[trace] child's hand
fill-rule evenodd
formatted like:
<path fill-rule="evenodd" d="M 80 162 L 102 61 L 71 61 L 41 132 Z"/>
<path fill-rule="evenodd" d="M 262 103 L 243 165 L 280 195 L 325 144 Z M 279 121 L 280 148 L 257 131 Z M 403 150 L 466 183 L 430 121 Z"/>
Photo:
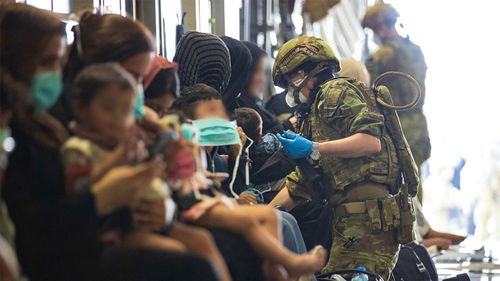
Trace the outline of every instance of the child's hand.
<path fill-rule="evenodd" d="M 122 166 L 111 169 L 109 172 L 105 173 L 103 177 L 92 186 L 91 191 L 94 195 L 96 208 L 99 214 L 106 214 L 118 208 L 131 205 L 137 193 L 138 192 L 145 188 L 149 188 L 154 178 L 160 175 L 165 168 L 165 165 L 162 159 L 157 157 L 153 160 L 136 166 Z"/>
<path fill-rule="evenodd" d="M 235 157 L 238 155 L 241 148 L 241 147 L 245 145 L 247 141 L 247 137 L 242 128 L 238 126 L 237 130 L 240 137 L 241 144 L 236 144 L 231 146 L 232 154 L 233 157 Z"/>
<path fill-rule="evenodd" d="M 139 228 L 144 229 L 151 231 L 159 231 L 163 229 L 167 224 L 166 208 L 164 200 L 157 200 L 149 202 L 144 201 L 137 203 L 137 205 L 133 206 L 133 218 L 134 222 Z"/>
<path fill-rule="evenodd" d="M 240 139 L 242 145 L 245 145 L 247 141 L 247 137 L 242 128 L 241 127 L 237 127 L 237 129 Z"/>
<path fill-rule="evenodd" d="M 240 195 L 239 199 L 237 199 L 237 201 L 239 204 L 246 205 L 255 205 L 258 203 L 256 198 L 255 196 L 251 194 L 246 192 L 242 192 Z"/>

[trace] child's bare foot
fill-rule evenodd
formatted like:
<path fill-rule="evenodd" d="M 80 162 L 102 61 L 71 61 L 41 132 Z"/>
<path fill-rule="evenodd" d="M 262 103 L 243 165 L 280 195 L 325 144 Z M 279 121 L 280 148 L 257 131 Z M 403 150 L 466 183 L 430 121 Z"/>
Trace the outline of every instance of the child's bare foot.
<path fill-rule="evenodd" d="M 320 246 L 317 246 L 307 254 L 295 256 L 287 265 L 284 265 L 288 272 L 291 278 L 294 280 L 304 275 L 312 274 L 319 271 L 323 268 L 325 264 L 326 252 L 324 248 Z"/>
<path fill-rule="evenodd" d="M 290 277 L 289 279 L 288 274 L 286 271 L 283 267 L 283 266 L 272 263 L 268 261 L 264 261 L 262 268 L 264 277 L 266 281 L 290 281 Z"/>

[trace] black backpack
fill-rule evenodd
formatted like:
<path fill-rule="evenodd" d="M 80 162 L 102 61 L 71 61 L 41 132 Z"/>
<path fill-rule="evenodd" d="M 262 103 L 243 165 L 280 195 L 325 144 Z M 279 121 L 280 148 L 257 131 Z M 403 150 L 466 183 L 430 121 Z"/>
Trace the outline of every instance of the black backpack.
<path fill-rule="evenodd" d="M 447 279 L 443 279 L 443 281 L 471 281 L 470 277 L 465 273 L 461 274 L 460 274 L 454 277 L 448 278 Z"/>
<path fill-rule="evenodd" d="M 397 263 L 392 273 L 394 281 L 438 281 L 438 275 L 434 263 L 425 247 L 414 242 L 401 246 Z"/>

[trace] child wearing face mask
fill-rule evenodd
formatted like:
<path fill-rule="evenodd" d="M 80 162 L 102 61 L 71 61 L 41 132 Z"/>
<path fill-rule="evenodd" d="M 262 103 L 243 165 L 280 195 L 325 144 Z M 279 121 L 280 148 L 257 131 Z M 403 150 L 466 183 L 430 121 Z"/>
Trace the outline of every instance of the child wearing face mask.
<path fill-rule="evenodd" d="M 324 264 L 325 254 L 324 249 L 317 249 L 316 252 L 303 255 L 297 255 L 284 248 L 280 243 L 281 235 L 278 228 L 279 221 L 275 210 L 268 206 L 251 206 L 228 204 L 227 197 L 216 194 L 198 192 L 197 189 L 210 190 L 204 181 L 194 169 L 200 165 L 177 165 L 179 169 L 167 173 L 169 184 L 175 190 L 177 199 L 181 204 L 181 217 L 185 220 L 200 226 L 221 228 L 243 236 L 255 250 L 259 254 L 266 260 L 266 264 L 273 268 L 283 267 L 291 278 L 297 278 L 305 274 L 310 274 L 320 270 Z M 228 120 L 220 95 L 213 89 L 205 85 L 198 84 L 185 88 L 181 97 L 176 102 L 175 108 L 180 110 L 189 118 L 193 120 L 193 126 L 198 134 L 198 144 L 213 151 L 215 146 L 230 145 L 237 148 L 239 156 L 241 152 L 241 141 L 239 132 L 243 130 L 237 127 L 235 123 Z M 179 148 L 167 153 L 167 170 L 172 169 L 179 163 L 185 163 L 181 159 L 187 158 L 186 149 Z M 191 163 L 202 162 L 196 160 L 196 153 L 191 153 Z M 190 197 L 192 204 L 185 204 L 186 200 L 180 200 L 185 196 Z M 191 173 L 184 173 L 185 167 L 192 167 Z M 231 184 L 235 184 L 233 179 L 230 183 L 230 190 L 234 193 Z M 219 172 L 215 169 L 211 171 L 209 166 L 209 172 Z M 214 157 L 208 161 L 215 163 Z"/>
<path fill-rule="evenodd" d="M 206 167 L 209 172 L 216 173 L 225 173 L 230 174 L 236 165 L 233 183 L 231 184 L 232 179 L 223 180 L 221 187 L 222 192 L 229 196 L 234 196 L 233 191 L 241 197 L 237 200 L 242 203 L 253 204 L 257 203 L 254 195 L 242 192 L 246 190 L 245 171 L 246 155 L 241 155 L 237 164 L 236 161 L 240 152 L 241 146 L 236 144 L 228 146 L 217 146 L 205 147 L 206 155 Z M 228 120 L 229 119 L 222 101 L 221 95 L 213 88 L 205 84 L 200 83 L 184 88 L 180 98 L 176 100 L 173 106 L 175 110 L 179 111 L 190 120 L 201 119 L 212 117 Z M 246 136 L 239 126 L 237 129 L 240 136 L 240 143 L 245 144 L 247 141 Z"/>
<path fill-rule="evenodd" d="M 75 99 L 75 114 L 78 121 L 70 126 L 75 135 L 67 141 L 63 147 L 62 151 L 69 191 L 75 192 L 84 187 L 89 182 L 96 182 L 111 169 L 118 166 L 144 161 L 149 155 L 134 126 L 134 107 L 137 97 L 136 82 L 120 65 L 113 63 L 91 65 L 85 69 L 77 76 L 74 87 Z M 174 225 L 175 205 L 168 197 L 168 189 L 159 177 L 154 179 L 151 187 L 144 192 L 135 195 L 136 199 L 134 216 L 140 221 L 140 210 L 146 212 L 147 205 L 141 203 L 162 200 L 169 202 L 164 209 L 170 227 L 168 232 L 171 237 L 167 237 L 157 234 L 152 230 L 164 229 L 163 222 L 157 222 L 152 225 L 131 226 L 127 229 L 116 229 L 115 222 L 129 215 L 128 209 L 115 210 L 102 220 L 102 229 L 100 237 L 103 242 L 113 244 L 120 244 L 183 252 L 188 251 L 198 254 L 213 262 L 219 273 L 222 280 L 227 281 L 231 280 L 227 269 L 211 238 L 205 231 L 178 224 Z"/>

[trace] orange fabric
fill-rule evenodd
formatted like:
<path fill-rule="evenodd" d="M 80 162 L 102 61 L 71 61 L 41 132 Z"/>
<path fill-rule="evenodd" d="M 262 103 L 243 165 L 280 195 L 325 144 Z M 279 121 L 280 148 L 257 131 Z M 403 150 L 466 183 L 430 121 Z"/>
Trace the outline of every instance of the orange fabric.
<path fill-rule="evenodd" d="M 178 66 L 177 63 L 168 61 L 168 60 L 160 56 L 156 56 L 153 60 L 153 61 L 148 74 L 144 77 L 143 82 L 143 86 L 146 90 L 160 70 L 165 69 L 172 69 L 172 68 L 177 70 Z"/>

